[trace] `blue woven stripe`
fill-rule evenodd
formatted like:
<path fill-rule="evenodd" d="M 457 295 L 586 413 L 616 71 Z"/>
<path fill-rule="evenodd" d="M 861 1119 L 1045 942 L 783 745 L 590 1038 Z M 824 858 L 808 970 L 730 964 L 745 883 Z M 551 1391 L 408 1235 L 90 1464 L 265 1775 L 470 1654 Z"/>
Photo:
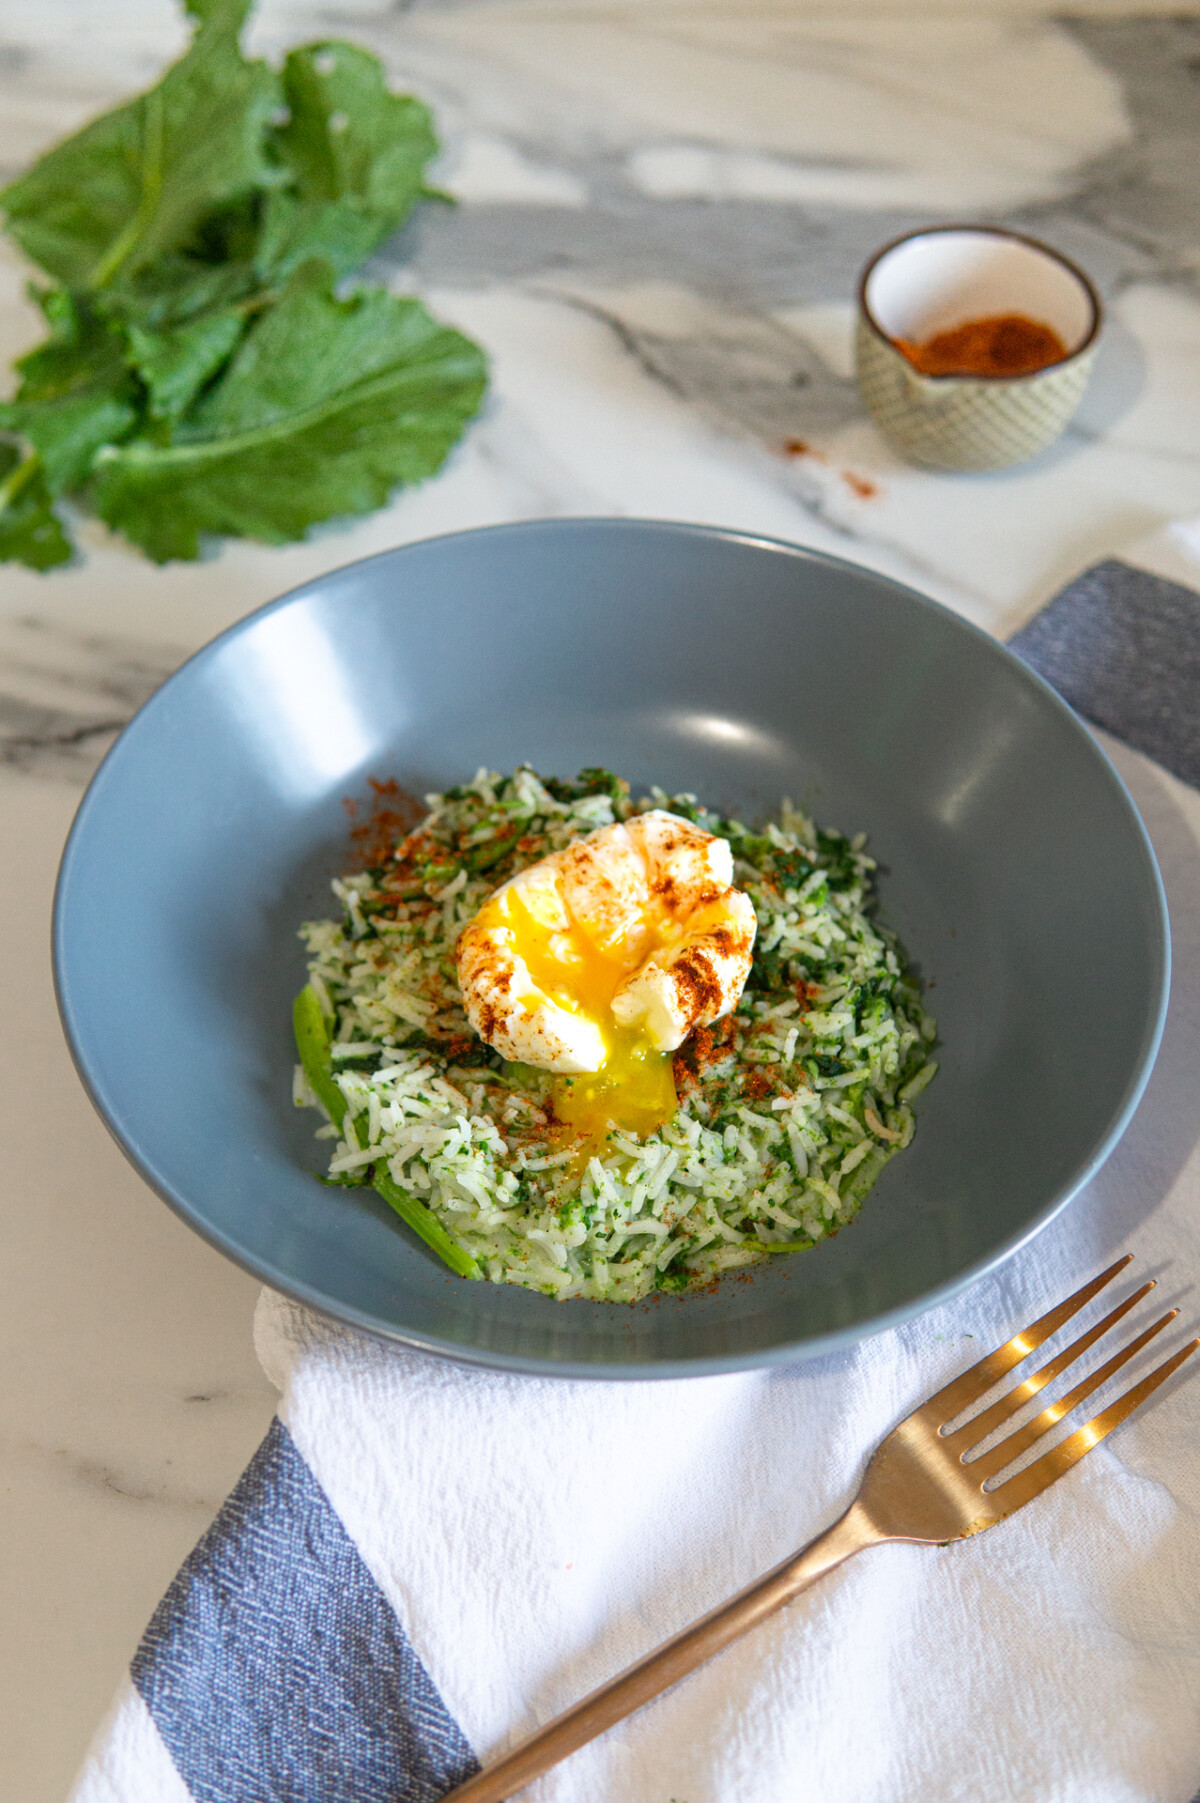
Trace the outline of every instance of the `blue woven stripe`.
<path fill-rule="evenodd" d="M 133 1662 L 132 1677 L 196 1803 L 429 1803 L 478 1769 L 474 1756 L 329 1502 L 278 1420 L 212 1526 L 186 1562 L 156 1612 Z"/>
<path fill-rule="evenodd" d="M 1009 648 L 1047 679 L 1075 709 L 1157 761 L 1188 783 L 1200 788 L 1200 596 L 1191 589 L 1110 558 L 1092 567 L 1065 587 L 1032 621 L 1009 641 Z"/>

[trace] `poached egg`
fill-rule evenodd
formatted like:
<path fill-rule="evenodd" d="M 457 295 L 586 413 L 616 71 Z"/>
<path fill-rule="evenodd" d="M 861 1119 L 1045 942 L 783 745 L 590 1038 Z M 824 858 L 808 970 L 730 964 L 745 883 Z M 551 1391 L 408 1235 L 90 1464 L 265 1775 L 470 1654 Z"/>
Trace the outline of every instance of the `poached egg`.
<path fill-rule="evenodd" d="M 719 1019 L 735 1008 L 749 973 L 756 929 L 753 903 L 734 886 L 729 843 L 664 810 L 653 810 L 598 830 L 521 871 L 493 893 L 459 936 L 456 964 L 466 1011 L 476 1033 L 508 1059 L 538 1066 L 556 1074 L 553 1107 L 557 1118 L 585 1138 L 601 1139 L 610 1125 L 643 1137 L 670 1119 L 677 1108 L 671 1056 L 694 1029 Z"/>

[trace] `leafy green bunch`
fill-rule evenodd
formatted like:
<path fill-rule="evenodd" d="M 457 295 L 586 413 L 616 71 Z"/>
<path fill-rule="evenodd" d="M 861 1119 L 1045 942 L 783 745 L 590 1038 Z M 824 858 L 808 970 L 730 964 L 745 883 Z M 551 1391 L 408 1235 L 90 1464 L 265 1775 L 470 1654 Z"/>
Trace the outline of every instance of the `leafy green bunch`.
<path fill-rule="evenodd" d="M 394 487 L 434 474 L 480 404 L 486 383 L 486 358 L 468 338 L 436 322 L 418 301 L 372 287 L 343 293 L 346 279 L 431 194 L 423 175 L 438 147 L 427 108 L 415 98 L 390 93 L 378 59 L 355 45 L 331 40 L 295 49 L 278 70 L 242 55 L 239 39 L 252 0 L 184 0 L 196 24 L 190 48 L 153 89 L 84 126 L 0 194 L 8 232 L 54 284 L 32 289 L 50 334 L 17 364 L 20 387 L 0 411 L 0 557 L 44 570 L 69 559 L 73 550 L 54 505 L 63 495 L 80 499 L 157 561 L 198 557 L 201 534 L 232 534 L 279 544 L 300 537 L 316 521 L 380 507 Z"/>

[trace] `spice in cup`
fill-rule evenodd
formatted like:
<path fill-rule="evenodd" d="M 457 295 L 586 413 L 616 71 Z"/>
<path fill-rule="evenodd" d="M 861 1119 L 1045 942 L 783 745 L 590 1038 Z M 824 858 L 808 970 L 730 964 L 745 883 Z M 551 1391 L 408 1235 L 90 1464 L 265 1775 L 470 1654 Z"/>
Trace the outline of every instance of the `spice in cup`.
<path fill-rule="evenodd" d="M 1004 314 L 971 320 L 919 342 L 900 339 L 894 341 L 915 369 L 930 376 L 1017 376 L 1031 374 L 1063 360 L 1070 354 L 1055 328 L 1021 314 Z"/>
<path fill-rule="evenodd" d="M 1101 321 L 1101 306 L 1091 282 L 1075 265 L 1041 242 L 997 228 L 958 226 L 915 232 L 881 249 L 861 276 L 856 350 L 859 385 L 880 432 L 907 458 L 934 468 L 965 471 L 1003 468 L 1036 454 L 1061 434 L 1078 406 L 1091 372 Z"/>

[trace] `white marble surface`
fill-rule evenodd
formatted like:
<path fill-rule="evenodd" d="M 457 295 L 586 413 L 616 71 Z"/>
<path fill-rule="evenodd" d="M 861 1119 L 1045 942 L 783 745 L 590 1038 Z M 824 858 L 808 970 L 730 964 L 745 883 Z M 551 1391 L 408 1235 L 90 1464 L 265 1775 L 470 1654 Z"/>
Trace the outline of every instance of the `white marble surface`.
<path fill-rule="evenodd" d="M 56 1026 L 45 947 L 54 865 L 83 782 L 115 730 L 182 656 L 224 625 L 308 575 L 393 543 L 456 527 L 545 514 L 606 512 L 705 520 L 776 534 L 854 557 L 920 586 L 1004 635 L 1074 572 L 1175 517 L 1200 515 L 1200 0 L 1173 0 L 1170 20 L 1147 0 L 1075 0 L 1069 24 L 1038 0 L 810 3 L 805 0 L 359 0 L 263 0 L 254 34 L 264 49 L 339 29 L 370 43 L 436 106 L 446 146 L 440 176 L 462 205 L 428 211 L 377 273 L 421 292 L 492 351 L 495 383 L 485 414 L 440 478 L 369 519 L 285 550 L 228 546 L 202 564 L 157 570 L 85 522 L 79 563 L 47 578 L 0 565 L 0 830 L 3 834 L 6 1191 L 1 1236 L 3 1599 L 0 1606 L 0 1792 L 29 1803 L 59 1798 L 158 1595 L 258 1441 L 273 1404 L 250 1347 L 253 1284 L 180 1227 L 128 1169 L 79 1090 Z M 1024 224 L 1081 258 L 1104 289 L 1110 322 L 1093 389 L 1067 439 L 1032 465 L 1000 476 L 940 478 L 899 465 L 866 422 L 849 374 L 853 274 L 873 247 L 914 222 L 972 215 Z M 0 18 L 0 174 L 142 81 L 183 41 L 169 0 L 7 0 Z M 5 361 L 37 336 L 15 257 L 0 262 L 0 355 Z"/>

